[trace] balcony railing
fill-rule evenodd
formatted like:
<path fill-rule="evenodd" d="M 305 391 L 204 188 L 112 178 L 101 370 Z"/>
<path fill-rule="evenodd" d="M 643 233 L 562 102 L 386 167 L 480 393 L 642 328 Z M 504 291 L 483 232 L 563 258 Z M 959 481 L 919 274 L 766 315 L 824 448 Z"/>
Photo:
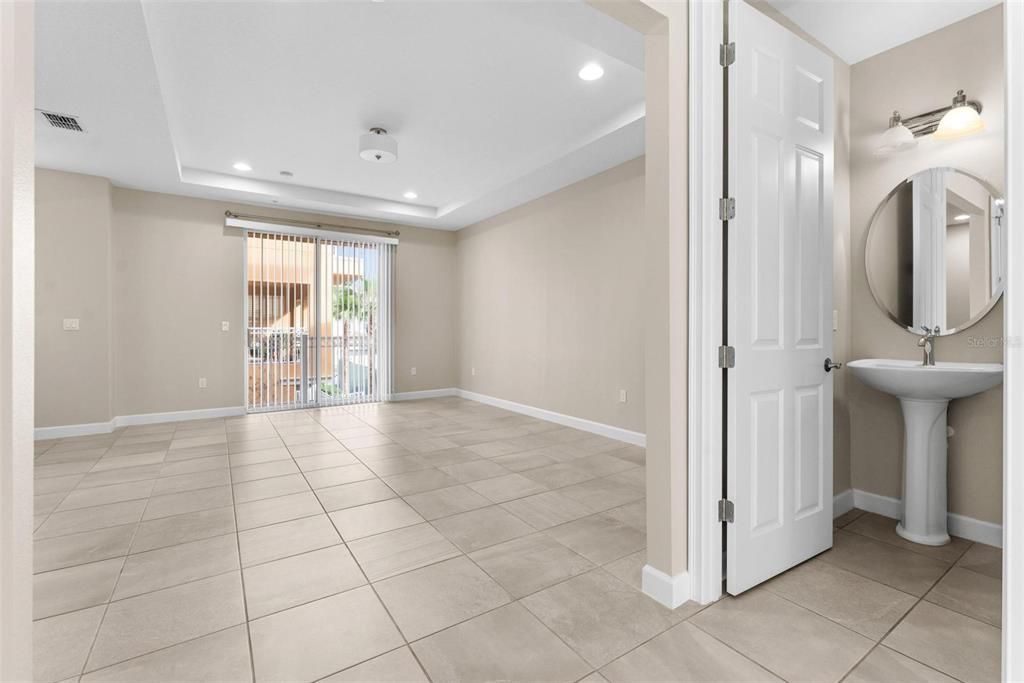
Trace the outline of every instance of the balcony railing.
<path fill-rule="evenodd" d="M 321 336 L 319 340 L 305 328 L 285 327 L 248 327 L 248 354 L 247 397 L 250 410 L 273 409 L 358 402 L 374 395 L 376 379 L 373 371 L 377 352 L 372 335 L 360 334 Z M 319 369 L 316 361 L 319 347 Z"/>

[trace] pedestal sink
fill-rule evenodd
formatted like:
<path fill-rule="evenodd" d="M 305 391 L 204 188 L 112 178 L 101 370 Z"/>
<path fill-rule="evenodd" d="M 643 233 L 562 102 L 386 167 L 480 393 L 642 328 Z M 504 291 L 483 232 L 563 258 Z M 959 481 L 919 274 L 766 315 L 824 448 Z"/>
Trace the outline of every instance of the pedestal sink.
<path fill-rule="evenodd" d="M 930 367 L 914 361 L 878 359 L 864 359 L 850 362 L 847 366 L 861 382 L 877 390 L 896 396 L 900 401 L 905 422 L 905 464 L 902 520 L 895 530 L 899 535 L 913 542 L 930 545 L 943 545 L 950 541 L 947 529 L 947 409 L 950 400 L 975 395 L 1002 383 L 1003 369 L 1002 364 L 940 362 Z"/>

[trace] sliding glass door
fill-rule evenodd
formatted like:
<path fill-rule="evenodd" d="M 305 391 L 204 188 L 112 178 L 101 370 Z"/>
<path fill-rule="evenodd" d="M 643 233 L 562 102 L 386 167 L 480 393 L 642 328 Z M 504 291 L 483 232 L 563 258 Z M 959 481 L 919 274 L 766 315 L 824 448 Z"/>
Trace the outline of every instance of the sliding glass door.
<path fill-rule="evenodd" d="M 246 389 L 249 412 L 387 400 L 391 395 L 392 277 L 395 245 L 383 242 L 249 231 L 246 238 L 247 308 Z"/>

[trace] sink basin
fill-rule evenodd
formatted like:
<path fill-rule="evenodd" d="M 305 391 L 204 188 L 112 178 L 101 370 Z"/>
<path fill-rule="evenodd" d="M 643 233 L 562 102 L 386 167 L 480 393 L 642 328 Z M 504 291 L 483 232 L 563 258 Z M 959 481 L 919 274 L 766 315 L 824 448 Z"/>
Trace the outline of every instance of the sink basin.
<path fill-rule="evenodd" d="M 975 395 L 1002 383 L 1003 369 L 1002 364 L 938 362 L 933 366 L 926 366 L 916 361 L 877 359 L 864 359 L 850 362 L 849 366 L 860 381 L 877 390 L 902 398 L 926 400 L 949 400 Z"/>
<path fill-rule="evenodd" d="M 868 386 L 899 398 L 905 422 L 904 485 L 901 520 L 896 529 L 899 535 L 913 542 L 929 545 L 943 545 L 950 541 L 947 529 L 947 414 L 949 401 L 983 392 L 1000 384 L 1003 376 L 1002 364 L 939 362 L 932 367 L 913 361 L 881 359 L 864 359 L 850 362 L 847 366 L 859 380 Z"/>

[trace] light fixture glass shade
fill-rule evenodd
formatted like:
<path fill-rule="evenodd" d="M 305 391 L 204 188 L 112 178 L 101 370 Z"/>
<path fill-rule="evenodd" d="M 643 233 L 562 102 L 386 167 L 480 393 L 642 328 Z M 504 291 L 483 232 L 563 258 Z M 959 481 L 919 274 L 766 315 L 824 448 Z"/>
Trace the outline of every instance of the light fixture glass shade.
<path fill-rule="evenodd" d="M 953 100 L 953 107 L 941 119 L 938 127 L 934 134 L 935 138 L 941 140 L 949 140 L 961 138 L 976 134 L 985 129 L 985 124 L 977 110 L 968 103 L 963 90 L 959 90 Z"/>
<path fill-rule="evenodd" d="M 876 154 L 881 155 L 889 154 L 912 148 L 917 145 L 917 141 L 913 134 L 902 122 L 899 112 L 894 111 L 889 123 L 889 127 L 882 136 L 879 146 L 876 150 Z"/>
<path fill-rule="evenodd" d="M 394 138 L 390 137 L 384 128 L 374 127 L 367 133 L 360 136 L 359 145 L 360 157 L 367 161 L 378 163 L 387 163 L 394 162 L 397 158 L 397 143 Z"/>
<path fill-rule="evenodd" d="M 935 139 L 946 140 L 956 139 L 976 134 L 985 129 L 985 124 L 979 113 L 969 106 L 961 106 L 951 110 L 943 116 L 934 135 Z"/>

